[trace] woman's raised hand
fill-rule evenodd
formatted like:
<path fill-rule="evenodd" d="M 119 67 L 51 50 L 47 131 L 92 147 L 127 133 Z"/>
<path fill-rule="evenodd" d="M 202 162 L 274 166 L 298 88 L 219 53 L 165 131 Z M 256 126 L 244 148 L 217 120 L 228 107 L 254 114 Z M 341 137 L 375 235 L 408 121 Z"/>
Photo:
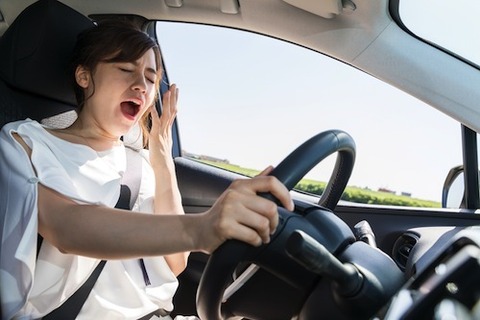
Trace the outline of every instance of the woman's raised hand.
<path fill-rule="evenodd" d="M 151 108 L 152 127 L 150 131 L 149 138 L 150 161 L 153 168 L 167 164 L 172 166 L 171 159 L 171 155 L 173 142 L 172 135 L 172 128 L 177 112 L 178 89 L 175 84 L 172 84 L 167 92 L 165 92 L 162 98 L 162 113 L 160 117 L 154 105 Z"/>

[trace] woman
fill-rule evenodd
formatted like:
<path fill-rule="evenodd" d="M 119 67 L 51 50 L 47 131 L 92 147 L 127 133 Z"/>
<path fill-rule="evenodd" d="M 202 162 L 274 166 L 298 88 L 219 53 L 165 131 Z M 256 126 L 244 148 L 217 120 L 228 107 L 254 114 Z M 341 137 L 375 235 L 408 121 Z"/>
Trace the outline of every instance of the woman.
<path fill-rule="evenodd" d="M 172 141 L 171 129 L 177 110 L 178 89 L 173 84 L 162 98 L 163 110 L 161 117 L 157 114 L 154 104 L 162 74 L 159 50 L 155 42 L 143 32 L 114 23 L 105 23 L 88 30 L 79 36 L 73 59 L 73 76 L 78 104 L 78 119 L 66 129 L 50 129 L 30 120 L 11 123 L 2 128 L 0 151 L 16 161 L 8 163 L 14 175 L 9 175 L 2 169 L 2 190 L 9 190 L 13 199 L 26 199 L 20 204 L 16 201 L 2 201 L 7 215 L 21 215 L 28 231 L 14 243 L 19 245 L 13 256 L 23 263 L 2 260 L 0 266 L 2 289 L 2 309 L 12 311 L 15 317 L 36 318 L 44 316 L 63 303 L 88 277 L 101 259 L 109 260 L 76 319 L 138 319 L 159 309 L 172 310 L 172 298 L 177 286 L 176 276 L 184 269 L 190 251 L 212 252 L 227 239 L 238 239 L 256 246 L 268 242 L 278 223 L 277 208 L 273 202 L 257 196 L 257 192 L 272 192 L 288 210 L 294 208 L 287 189 L 276 179 L 267 175 L 271 168 L 256 178 L 235 181 L 208 211 L 201 214 L 184 215 L 171 156 Z M 118 198 L 121 180 L 125 167 L 125 149 L 120 139 L 137 123 L 141 124 L 150 152 L 144 153 L 142 181 L 138 198 L 132 212 L 113 208 Z M 36 253 L 33 248 L 37 230 L 44 240 L 35 266 Z M 12 246 L 14 240 L 3 238 L 1 248 Z M 145 125 L 150 117 L 152 126 L 149 131 Z M 137 262 L 143 256 L 143 271 Z M 30 292 L 24 301 L 21 292 Z M 11 221 L 12 228 L 19 224 Z M 25 269 L 11 267 L 18 265 Z"/>

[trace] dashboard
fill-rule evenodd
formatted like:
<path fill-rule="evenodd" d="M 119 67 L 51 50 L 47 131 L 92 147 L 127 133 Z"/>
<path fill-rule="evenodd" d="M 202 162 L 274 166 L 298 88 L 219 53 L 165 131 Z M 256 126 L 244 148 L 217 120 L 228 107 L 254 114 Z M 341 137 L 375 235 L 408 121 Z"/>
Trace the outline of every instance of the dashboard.
<path fill-rule="evenodd" d="M 436 228 L 421 228 L 409 230 L 410 235 L 418 235 L 418 243 L 412 248 L 407 265 L 406 274 L 410 275 L 409 279 L 393 298 L 383 312 L 376 317 L 380 319 L 390 320 L 403 319 L 480 319 L 480 227 L 456 228 L 440 227 Z"/>

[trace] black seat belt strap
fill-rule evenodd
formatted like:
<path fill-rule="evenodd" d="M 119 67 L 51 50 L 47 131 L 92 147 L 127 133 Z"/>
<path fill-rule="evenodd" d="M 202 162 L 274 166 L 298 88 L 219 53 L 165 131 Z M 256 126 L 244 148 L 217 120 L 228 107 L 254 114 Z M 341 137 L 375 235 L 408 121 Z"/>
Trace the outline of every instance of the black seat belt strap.
<path fill-rule="evenodd" d="M 125 174 L 122 178 L 122 182 L 119 199 L 115 207 L 120 209 L 124 209 L 128 210 L 132 209 L 138 195 L 140 187 L 142 174 L 142 158 L 137 151 L 125 147 L 127 162 Z M 60 306 L 42 318 L 45 320 L 62 320 L 75 319 L 79 313 L 94 286 L 106 263 L 106 260 L 102 260 L 97 266 L 84 284 Z M 148 279 L 142 258 L 140 259 L 140 263 L 146 283 Z M 38 234 L 37 246 L 37 257 L 43 238 Z"/>
<path fill-rule="evenodd" d="M 88 297 L 99 276 L 105 265 L 106 260 L 102 260 L 97 266 L 85 283 L 71 296 L 60 306 L 41 319 L 48 320 L 73 319 L 76 318 Z"/>

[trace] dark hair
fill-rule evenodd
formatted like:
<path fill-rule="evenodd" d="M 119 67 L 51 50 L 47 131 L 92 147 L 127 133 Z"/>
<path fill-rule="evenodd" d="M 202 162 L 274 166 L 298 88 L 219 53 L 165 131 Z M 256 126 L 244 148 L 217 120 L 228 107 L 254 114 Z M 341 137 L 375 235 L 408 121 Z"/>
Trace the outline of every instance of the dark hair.
<path fill-rule="evenodd" d="M 71 79 L 73 80 L 74 90 L 78 106 L 77 112 L 81 110 L 85 102 L 90 97 L 85 97 L 84 89 L 77 84 L 75 80 L 75 71 L 78 66 L 82 66 L 93 73 L 100 62 L 134 62 L 143 56 L 148 50 L 154 49 L 157 73 L 156 92 L 158 94 L 162 73 L 162 65 L 160 51 L 156 42 L 147 34 L 128 22 L 112 21 L 104 21 L 95 26 L 84 31 L 78 35 L 71 62 Z M 148 112 L 144 116 L 140 121 L 145 144 L 145 139 L 148 132 Z M 92 96 L 95 90 L 94 86 Z"/>

